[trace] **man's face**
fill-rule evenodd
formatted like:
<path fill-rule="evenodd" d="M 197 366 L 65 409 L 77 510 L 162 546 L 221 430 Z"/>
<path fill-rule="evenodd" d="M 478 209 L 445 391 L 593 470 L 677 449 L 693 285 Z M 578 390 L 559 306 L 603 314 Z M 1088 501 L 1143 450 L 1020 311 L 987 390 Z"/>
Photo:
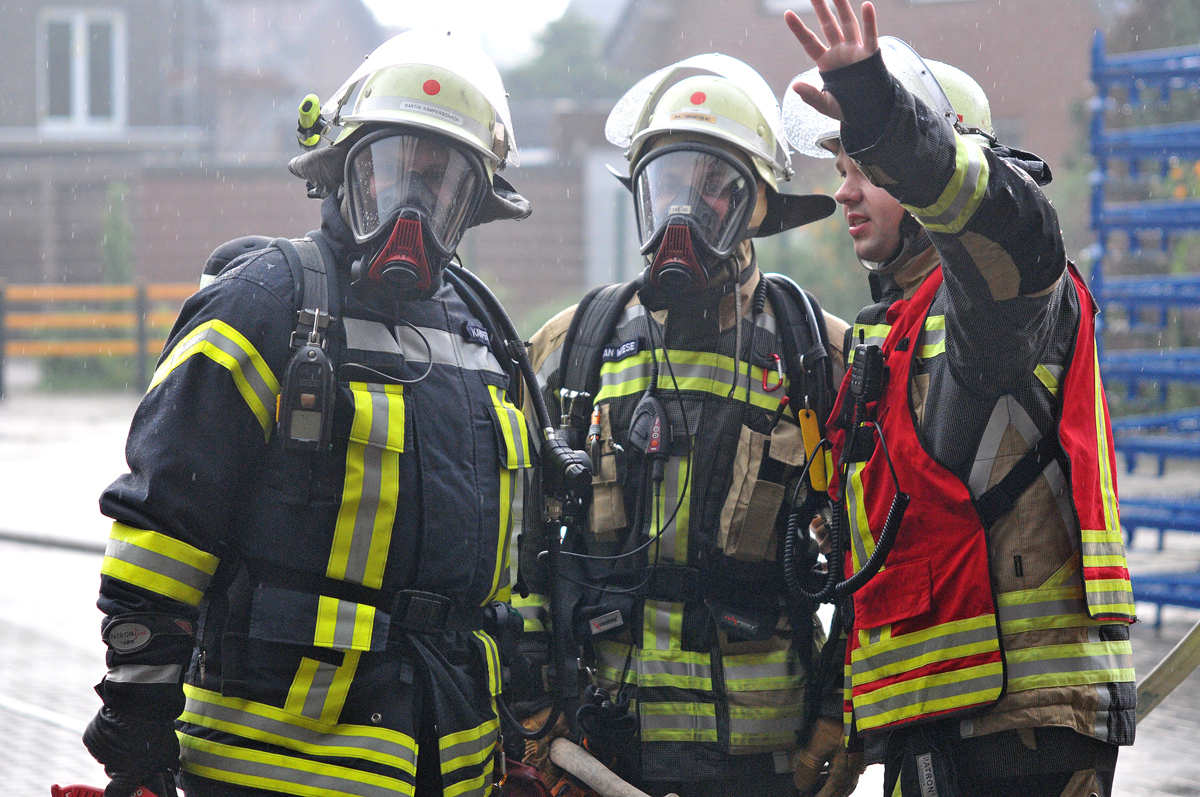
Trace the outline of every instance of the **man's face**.
<path fill-rule="evenodd" d="M 833 196 L 842 206 L 856 254 L 860 260 L 872 262 L 883 262 L 895 254 L 901 244 L 900 223 L 905 212 L 899 202 L 884 189 L 872 184 L 839 146 L 835 166 L 844 180 Z"/>

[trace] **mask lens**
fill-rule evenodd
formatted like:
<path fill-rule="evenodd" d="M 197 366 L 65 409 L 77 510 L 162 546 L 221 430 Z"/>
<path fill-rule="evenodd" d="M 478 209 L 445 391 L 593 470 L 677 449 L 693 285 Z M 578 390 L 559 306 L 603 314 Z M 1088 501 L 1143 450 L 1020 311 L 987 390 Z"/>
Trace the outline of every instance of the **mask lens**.
<path fill-rule="evenodd" d="M 635 197 L 638 207 L 639 235 L 643 243 L 652 240 L 671 217 L 683 216 L 690 220 L 693 229 L 715 253 L 722 257 L 727 256 L 733 248 L 737 234 L 754 198 L 755 184 L 744 166 L 721 154 L 693 149 L 676 149 L 650 154 L 638 172 L 635 183 Z"/>
<path fill-rule="evenodd" d="M 448 253 L 457 246 L 472 211 L 482 196 L 485 186 L 482 164 L 440 138 L 410 135 L 388 135 L 383 137 L 365 139 L 354 146 L 347 159 L 347 179 L 351 225 L 357 240 L 363 242 L 373 238 L 403 210 L 409 209 L 421 212 L 438 244 Z"/>

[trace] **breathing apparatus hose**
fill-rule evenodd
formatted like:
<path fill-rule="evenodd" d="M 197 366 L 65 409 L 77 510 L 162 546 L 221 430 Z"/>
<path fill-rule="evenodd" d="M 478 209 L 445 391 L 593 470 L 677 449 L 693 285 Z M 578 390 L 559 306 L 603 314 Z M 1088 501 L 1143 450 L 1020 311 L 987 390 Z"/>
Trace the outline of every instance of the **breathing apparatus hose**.
<path fill-rule="evenodd" d="M 524 381 L 536 418 L 544 473 L 554 469 L 561 472 L 563 485 L 590 489 L 591 481 L 590 465 L 568 446 L 566 442 L 553 434 L 553 423 L 536 379 L 526 348 L 511 319 L 488 287 L 474 274 L 457 264 L 450 263 L 444 269 L 453 283 L 480 303 L 489 316 L 499 324 L 507 355 L 516 363 Z M 562 540 L 558 534 L 550 533 L 549 541 L 550 603 L 553 611 L 557 610 L 553 624 L 553 660 L 555 671 L 555 685 L 550 713 L 541 728 L 526 729 L 513 714 L 500 695 L 496 702 L 513 735 L 525 740 L 537 740 L 546 736 L 564 713 L 573 725 L 574 711 L 568 708 L 578 701 L 574 681 L 568 675 L 575 673 L 577 664 L 568 653 L 574 649 L 571 618 L 565 591 L 566 581 L 555 576 L 559 571 Z M 580 501 L 580 506 L 573 507 L 573 513 L 586 515 L 588 507 Z M 564 529 L 581 518 L 564 515 Z"/>
<path fill-rule="evenodd" d="M 866 563 L 848 579 L 839 582 L 839 571 L 843 559 L 842 542 L 842 516 L 845 506 L 848 465 L 844 468 L 839 481 L 839 500 L 834 504 L 829 533 L 831 551 L 827 559 L 827 572 L 821 589 L 815 592 L 807 590 L 797 572 L 797 560 L 802 537 L 800 512 L 797 508 L 790 513 L 785 534 L 783 565 L 785 582 L 791 593 L 815 605 L 841 600 L 851 595 L 873 578 L 886 561 L 910 501 L 910 496 L 901 490 L 881 431 L 874 421 L 859 425 L 860 411 L 866 408 L 856 407 L 846 450 L 853 450 L 856 435 L 865 426 L 876 429 L 897 488 L 878 540 Z M 823 445 L 828 445 L 828 441 L 821 441 L 800 477 L 805 476 Z"/>

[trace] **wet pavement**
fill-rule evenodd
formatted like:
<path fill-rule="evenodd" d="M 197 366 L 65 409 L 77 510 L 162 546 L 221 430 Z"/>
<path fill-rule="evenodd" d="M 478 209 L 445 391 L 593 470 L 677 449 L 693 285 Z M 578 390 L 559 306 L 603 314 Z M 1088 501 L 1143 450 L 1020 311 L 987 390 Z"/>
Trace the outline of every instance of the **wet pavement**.
<path fill-rule="evenodd" d="M 102 771 L 81 746 L 79 733 L 100 704 L 91 687 L 104 674 L 103 646 L 99 639 L 99 613 L 94 607 L 101 555 L 99 553 L 0 540 L 0 682 L 0 794 L 4 797 L 46 797 L 51 783 L 105 783 Z M 97 512 L 97 494 L 123 470 L 123 442 L 137 399 L 133 394 L 74 396 L 16 392 L 0 402 L 0 535 L 34 537 L 94 548 L 103 546 L 110 524 Z M 1200 797 L 1200 672 L 1194 673 L 1139 726 L 1136 745 L 1121 751 L 1114 794 L 1147 797 L 1174 795 Z M 1166 607 L 1161 630 L 1154 629 L 1155 607 L 1139 604 L 1140 623 L 1131 628 L 1139 679 L 1151 670 L 1200 617 L 1200 612 Z M 1128 553 L 1132 572 L 1200 569 L 1200 535 L 1168 533 L 1164 552 L 1156 551 L 1157 534 L 1143 530 Z M 1130 478 L 1122 474 L 1120 489 L 1126 495 L 1200 489 L 1200 473 L 1169 462 L 1167 480 L 1154 479 L 1153 463 L 1146 461 Z M 870 767 L 855 794 L 878 795 L 881 791 L 881 767 Z"/>

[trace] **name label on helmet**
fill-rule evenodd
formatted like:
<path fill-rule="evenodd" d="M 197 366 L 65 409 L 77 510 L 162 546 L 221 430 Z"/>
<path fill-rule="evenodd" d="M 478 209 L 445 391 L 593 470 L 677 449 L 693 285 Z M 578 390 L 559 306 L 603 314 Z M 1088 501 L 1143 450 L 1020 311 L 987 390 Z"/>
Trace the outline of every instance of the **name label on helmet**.
<path fill-rule="evenodd" d="M 634 339 L 624 342 L 617 346 L 606 347 L 602 353 L 602 361 L 607 362 L 617 361 L 637 353 L 640 349 L 641 341 L 639 337 Z"/>
<path fill-rule="evenodd" d="M 410 100 L 403 100 L 399 105 L 399 110 L 406 111 L 412 111 L 440 118 L 460 126 L 464 124 L 464 118 L 460 115 L 442 106 Z"/>
<path fill-rule="evenodd" d="M 669 121 L 694 121 L 709 124 L 717 124 L 717 117 L 707 111 L 709 109 L 700 109 L 680 111 L 671 113 L 669 117 Z"/>
<path fill-rule="evenodd" d="M 692 205 L 671 205 L 668 209 L 668 215 L 687 215 L 692 213 Z"/>

